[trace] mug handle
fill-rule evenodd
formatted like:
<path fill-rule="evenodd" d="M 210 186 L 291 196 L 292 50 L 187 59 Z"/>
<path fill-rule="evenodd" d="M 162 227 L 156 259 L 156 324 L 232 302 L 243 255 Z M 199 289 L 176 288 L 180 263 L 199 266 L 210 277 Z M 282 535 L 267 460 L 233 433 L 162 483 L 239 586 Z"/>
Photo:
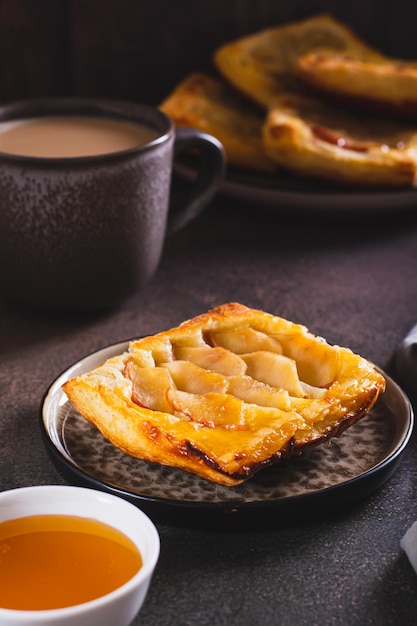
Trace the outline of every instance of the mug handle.
<path fill-rule="evenodd" d="M 189 148 L 196 148 L 201 154 L 201 163 L 199 163 L 199 171 L 196 178 L 187 194 L 169 214 L 166 234 L 171 235 L 182 228 L 201 213 L 215 195 L 219 188 L 225 172 L 226 160 L 225 152 L 221 142 L 211 135 L 190 127 L 180 127 L 175 130 L 174 159 Z"/>

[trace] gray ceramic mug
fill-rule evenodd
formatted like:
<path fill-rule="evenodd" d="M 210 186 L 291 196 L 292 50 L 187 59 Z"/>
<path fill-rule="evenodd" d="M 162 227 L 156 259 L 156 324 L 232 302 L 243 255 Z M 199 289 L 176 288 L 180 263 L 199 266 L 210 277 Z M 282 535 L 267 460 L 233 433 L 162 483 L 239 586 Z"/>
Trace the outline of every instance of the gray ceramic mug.
<path fill-rule="evenodd" d="M 92 156 L 50 157 L 24 156 L 0 152 L 0 295 L 21 304 L 47 309 L 85 311 L 116 306 L 135 293 L 149 281 L 158 267 L 167 235 L 183 227 L 206 207 L 217 191 L 223 177 L 225 161 L 223 148 L 215 138 L 191 128 L 175 128 L 169 117 L 155 107 L 124 102 L 69 98 L 28 100 L 0 106 L 0 123 L 29 118 L 67 116 L 102 118 L 138 123 L 150 128 L 156 135 L 151 141 L 135 148 Z M 171 183 L 174 157 L 187 148 L 195 148 L 199 153 L 199 173 L 189 190 L 189 194 L 178 206 L 170 207 Z"/>

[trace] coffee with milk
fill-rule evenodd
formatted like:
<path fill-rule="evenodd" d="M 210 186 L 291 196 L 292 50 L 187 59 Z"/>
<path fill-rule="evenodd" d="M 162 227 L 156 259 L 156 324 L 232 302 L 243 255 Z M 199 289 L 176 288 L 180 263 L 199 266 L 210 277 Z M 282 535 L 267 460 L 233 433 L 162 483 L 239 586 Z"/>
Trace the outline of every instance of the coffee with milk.
<path fill-rule="evenodd" d="M 26 119 L 0 123 L 0 151 L 10 154 L 33 157 L 50 157 L 54 158 L 92 156 L 122 151 L 146 144 L 157 138 L 158 134 L 155 130 L 142 124 L 97 117 L 52 117 Z"/>

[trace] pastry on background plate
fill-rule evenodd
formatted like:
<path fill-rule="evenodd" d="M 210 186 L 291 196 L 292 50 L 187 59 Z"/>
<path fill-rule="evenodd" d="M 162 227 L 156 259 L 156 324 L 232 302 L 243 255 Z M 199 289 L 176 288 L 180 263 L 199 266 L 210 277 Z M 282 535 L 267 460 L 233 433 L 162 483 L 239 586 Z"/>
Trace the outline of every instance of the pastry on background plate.
<path fill-rule="evenodd" d="M 385 187 L 396 188 L 411 187 L 416 183 L 417 169 L 417 127 L 413 128 L 403 123 L 364 114 L 358 115 L 317 98 L 289 92 L 277 98 L 274 105 L 268 113 L 264 127 L 263 136 L 265 151 L 272 160 L 299 176 L 307 176 L 353 187 Z"/>
<path fill-rule="evenodd" d="M 367 360 L 345 348 L 334 346 L 308 332 L 305 327 L 265 312 L 236 303 L 227 303 L 189 320 L 172 329 L 131 341 L 128 350 L 89 372 L 70 379 L 63 387 L 69 399 L 80 414 L 99 429 L 106 438 L 125 453 L 144 460 L 178 468 L 225 486 L 238 485 L 266 467 L 338 435 L 368 413 L 385 387 L 385 379 Z"/>
<path fill-rule="evenodd" d="M 263 148 L 262 141 L 262 129 L 265 113 L 243 97 L 220 79 L 201 73 L 193 73 L 185 78 L 162 103 L 159 108 L 171 117 L 177 126 L 190 126 L 212 135 L 221 141 L 226 152 L 228 164 L 237 167 L 263 173 L 274 173 L 279 169 L 277 164 L 268 158 Z"/>
<path fill-rule="evenodd" d="M 385 188 L 397 189 L 414 187 L 417 181 L 417 129 L 403 118 L 417 114 L 417 63 L 390 60 L 361 40 L 351 29 L 328 14 L 320 14 L 300 21 L 269 28 L 222 45 L 214 53 L 213 59 L 221 78 L 195 73 L 185 78 L 161 104 L 161 109 L 171 116 L 178 126 L 192 126 L 215 136 L 224 144 L 229 166 L 241 168 L 248 173 L 266 174 L 269 182 L 286 174 L 354 188 L 380 189 Z M 397 119 L 373 115 L 368 109 L 375 106 L 381 111 L 387 110 L 401 113 Z"/>
<path fill-rule="evenodd" d="M 367 60 L 362 58 L 357 58 L 352 54 L 337 54 L 332 51 L 324 50 L 316 50 L 298 59 L 295 70 L 298 77 L 308 86 L 324 97 L 329 96 L 346 105 L 353 105 L 360 110 L 373 110 L 379 113 L 387 113 L 404 119 L 417 120 L 417 63 L 409 61 L 388 58 Z"/>
<path fill-rule="evenodd" d="M 229 83 L 263 107 L 268 108 L 274 104 L 275 98 L 283 92 L 298 90 L 304 88 L 296 73 L 298 59 L 317 48 L 335 52 L 354 52 L 355 58 L 379 61 L 382 57 L 380 53 L 363 42 L 351 29 L 327 14 L 320 14 L 300 21 L 268 28 L 224 44 L 215 51 L 213 58 L 216 67 Z"/>

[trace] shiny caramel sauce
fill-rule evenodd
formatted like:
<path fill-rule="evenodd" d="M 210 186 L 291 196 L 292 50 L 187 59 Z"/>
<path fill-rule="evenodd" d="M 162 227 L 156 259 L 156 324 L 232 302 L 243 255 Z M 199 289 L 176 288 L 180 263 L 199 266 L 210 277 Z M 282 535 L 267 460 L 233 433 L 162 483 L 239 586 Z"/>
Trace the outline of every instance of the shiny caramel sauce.
<path fill-rule="evenodd" d="M 0 522 L 0 608 L 20 610 L 44 610 L 61 608 L 90 601 L 111 592 L 125 583 L 136 574 L 142 565 L 140 552 L 128 537 L 111 526 L 92 519 L 66 515 L 37 515 Z"/>

